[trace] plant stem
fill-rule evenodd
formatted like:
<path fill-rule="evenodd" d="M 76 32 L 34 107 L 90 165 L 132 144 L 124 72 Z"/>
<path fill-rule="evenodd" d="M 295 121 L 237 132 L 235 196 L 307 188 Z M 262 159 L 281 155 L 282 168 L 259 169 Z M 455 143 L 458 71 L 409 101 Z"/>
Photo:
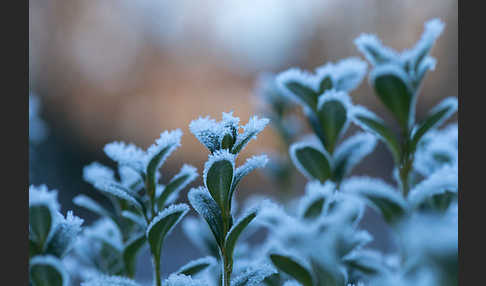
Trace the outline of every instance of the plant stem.
<path fill-rule="evenodd" d="M 156 255 L 152 253 L 154 269 L 154 276 L 155 286 L 160 286 L 162 285 L 161 276 L 161 269 L 160 256 Z"/>
<path fill-rule="evenodd" d="M 223 272 L 222 270 L 223 275 L 222 276 L 222 286 L 230 286 L 231 276 L 233 265 L 233 264 L 230 260 L 224 248 L 221 251 L 222 255 L 223 267 Z"/>

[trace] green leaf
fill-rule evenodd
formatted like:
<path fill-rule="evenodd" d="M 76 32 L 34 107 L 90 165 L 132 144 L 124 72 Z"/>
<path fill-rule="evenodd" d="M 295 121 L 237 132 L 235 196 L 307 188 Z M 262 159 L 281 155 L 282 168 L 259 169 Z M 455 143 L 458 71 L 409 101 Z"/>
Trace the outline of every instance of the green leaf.
<path fill-rule="evenodd" d="M 268 277 L 276 273 L 275 269 L 269 265 L 265 264 L 254 266 L 248 269 L 239 275 L 231 281 L 231 286 L 255 286 L 259 285 Z"/>
<path fill-rule="evenodd" d="M 304 174 L 309 180 L 315 179 L 323 182 L 331 177 L 331 166 L 329 156 L 326 151 L 320 150 L 315 146 L 313 144 L 309 144 L 305 142 L 294 143 L 290 148 L 290 155 L 292 160 L 294 164 L 300 172 Z"/>
<path fill-rule="evenodd" d="M 136 208 L 141 214 L 145 214 L 145 209 L 143 204 L 136 198 L 122 185 L 114 181 L 104 180 L 100 180 L 94 183 L 95 188 L 108 195 L 119 199 L 128 203 Z"/>
<path fill-rule="evenodd" d="M 370 79 L 378 96 L 382 102 L 392 113 L 396 118 L 404 130 L 407 130 L 411 122 L 411 114 L 413 98 L 414 94 L 410 86 L 410 81 L 406 73 L 395 65 L 383 65 L 375 68 L 370 75 Z"/>
<path fill-rule="evenodd" d="M 366 133 L 359 133 L 354 135 L 342 143 L 336 150 L 334 154 L 333 161 L 334 165 L 333 174 L 333 179 L 337 182 L 341 182 L 345 177 L 351 173 L 353 167 L 357 165 L 363 158 L 373 151 L 375 147 L 376 143 L 376 139 L 372 134 Z"/>
<path fill-rule="evenodd" d="M 225 245 L 226 254 L 229 258 L 231 262 L 233 258 L 233 254 L 236 244 L 236 243 L 239 237 L 243 231 L 256 216 L 257 214 L 257 210 L 252 210 L 246 214 L 232 226 L 227 235 L 226 234 Z"/>
<path fill-rule="evenodd" d="M 217 262 L 215 258 L 210 256 L 206 256 L 208 257 L 205 257 L 190 261 L 190 262 L 184 265 L 175 273 L 180 274 L 181 274 L 189 276 L 193 276 L 197 274 L 211 266 L 217 264 Z"/>
<path fill-rule="evenodd" d="M 324 208 L 325 202 L 325 197 L 315 197 L 313 201 L 309 203 L 303 213 L 303 217 L 307 219 L 312 219 L 318 217 L 322 212 Z"/>
<path fill-rule="evenodd" d="M 147 191 L 149 195 L 149 196 L 153 196 L 155 194 L 156 182 L 156 173 L 160 167 L 163 163 L 167 156 L 170 152 L 173 149 L 174 145 L 169 145 L 161 149 L 150 159 L 146 169 L 146 173 Z"/>
<path fill-rule="evenodd" d="M 68 211 L 66 218 L 60 215 L 57 219 L 56 227 L 54 227 L 46 245 L 46 252 L 55 256 L 61 258 L 70 250 L 78 235 L 81 231 L 81 226 L 84 220 L 73 215 L 72 211 Z"/>
<path fill-rule="evenodd" d="M 356 124 L 360 126 L 367 131 L 373 133 L 385 143 L 392 154 L 396 164 L 400 162 L 401 154 L 402 151 L 394 133 L 384 124 L 383 120 L 378 117 L 363 107 L 355 107 L 353 113 L 353 118 Z"/>
<path fill-rule="evenodd" d="M 319 97 L 318 109 L 317 113 L 322 130 L 324 135 L 325 141 L 324 140 L 325 148 L 332 154 L 337 142 L 346 129 L 348 121 L 348 116 L 347 111 L 351 103 L 349 98 L 346 93 L 342 92 L 328 91 Z"/>
<path fill-rule="evenodd" d="M 177 205 L 172 205 L 160 212 L 158 214 L 151 222 L 148 226 L 146 232 L 146 236 L 149 243 L 152 254 L 156 255 L 160 258 L 163 243 L 167 235 L 175 226 L 185 215 L 189 211 L 189 207 L 185 204 L 179 204 Z"/>
<path fill-rule="evenodd" d="M 366 177 L 354 177 L 344 182 L 341 188 L 344 192 L 356 194 L 366 199 L 370 206 L 374 208 L 381 213 L 384 219 L 389 223 L 394 223 L 405 215 L 408 211 L 408 204 L 399 192 L 392 187 L 380 180 Z"/>
<path fill-rule="evenodd" d="M 50 232 L 53 227 L 53 220 L 52 213 L 48 206 L 41 204 L 33 205 L 29 206 L 29 222 L 30 230 L 32 233 L 33 238 L 37 245 L 38 245 L 39 249 L 43 249 Z"/>
<path fill-rule="evenodd" d="M 133 277 L 135 273 L 136 259 L 137 255 L 139 251 L 145 243 L 146 242 L 146 238 L 145 234 L 142 233 L 135 236 L 128 241 L 126 243 L 123 250 L 123 258 L 125 266 L 125 269 L 128 277 Z"/>
<path fill-rule="evenodd" d="M 420 140 L 427 132 L 443 123 L 446 120 L 457 110 L 458 105 L 457 98 L 453 97 L 449 97 L 445 99 L 430 111 L 429 114 L 425 120 L 419 124 L 412 136 L 412 140 L 410 148 L 412 154 L 414 152 Z"/>
<path fill-rule="evenodd" d="M 234 156 L 225 150 L 220 151 L 216 151 L 208 160 L 205 165 L 204 172 L 204 182 L 212 197 L 223 211 L 229 206 L 229 199 L 231 187 L 233 181 L 234 167 Z"/>
<path fill-rule="evenodd" d="M 280 271 L 284 272 L 292 277 L 304 286 L 313 286 L 313 278 L 311 273 L 309 269 L 298 262 L 293 258 L 289 256 L 277 254 L 270 254 L 270 258 L 272 262 Z"/>
<path fill-rule="evenodd" d="M 217 244 L 221 246 L 224 239 L 223 224 L 221 210 L 216 203 L 211 197 L 206 188 L 200 187 L 196 189 L 192 188 L 188 195 L 189 200 L 193 208 L 197 211 L 200 216 L 204 218 L 211 230 L 217 242 Z"/>
<path fill-rule="evenodd" d="M 318 94 L 311 88 L 304 85 L 296 81 L 291 81 L 284 83 L 288 90 L 289 90 L 303 102 L 312 110 L 316 110 Z M 322 83 L 327 84 L 327 81 Z M 325 85 L 322 86 L 325 87 Z"/>
<path fill-rule="evenodd" d="M 46 256 L 36 256 L 30 260 L 29 273 L 30 271 L 30 281 L 33 286 L 68 286 L 68 277 L 67 273 L 64 268 L 61 261 L 57 258 L 53 256 L 48 255 Z"/>
<path fill-rule="evenodd" d="M 253 156 L 247 159 L 245 163 L 236 169 L 233 180 L 229 197 L 230 206 L 231 206 L 232 198 L 235 190 L 241 179 L 257 168 L 262 168 L 266 165 L 268 161 L 268 157 L 265 155 L 260 155 L 256 156 Z"/>
<path fill-rule="evenodd" d="M 107 210 L 97 202 L 89 197 L 85 195 L 80 194 L 75 197 L 74 196 L 73 203 L 78 206 L 86 209 L 96 214 L 101 217 L 113 217 L 112 213 Z"/>
<path fill-rule="evenodd" d="M 157 199 L 157 203 L 158 209 L 162 209 L 165 205 L 169 197 L 173 194 L 178 192 L 184 188 L 198 176 L 196 168 L 189 165 L 184 165 L 178 174 L 174 176 L 171 180 L 165 187 L 160 195 Z"/>

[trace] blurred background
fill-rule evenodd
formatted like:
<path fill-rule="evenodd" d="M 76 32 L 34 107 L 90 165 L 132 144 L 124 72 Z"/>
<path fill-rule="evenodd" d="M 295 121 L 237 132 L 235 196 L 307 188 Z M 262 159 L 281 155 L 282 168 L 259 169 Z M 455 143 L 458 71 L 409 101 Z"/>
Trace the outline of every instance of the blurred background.
<path fill-rule="evenodd" d="M 309 69 L 350 56 L 360 56 L 352 41 L 361 33 L 375 33 L 388 45 L 398 50 L 410 47 L 420 38 L 426 20 L 437 16 L 447 24 L 431 54 L 439 61 L 435 71 L 427 75 L 418 103 L 417 118 L 423 118 L 426 111 L 444 97 L 458 95 L 458 3 L 454 0 L 407 1 L 391 0 L 304 0 L 174 1 L 152 0 L 87 0 L 83 1 L 38 0 L 29 2 L 29 88 L 40 98 L 40 114 L 48 126 L 48 135 L 44 141 L 33 146 L 30 151 L 30 184 L 46 183 L 50 188 L 58 189 L 63 211 L 72 208 L 89 223 L 95 217 L 74 207 L 70 200 L 78 193 L 87 193 L 97 198 L 102 199 L 81 177 L 83 166 L 93 161 L 111 164 L 102 152 L 104 144 L 116 140 L 132 142 L 144 148 L 149 146 L 163 130 L 181 128 L 184 133 L 181 146 L 164 165 L 164 179 L 173 176 L 185 162 L 194 165 L 201 172 L 208 152 L 189 132 L 188 125 L 191 120 L 207 114 L 219 120 L 223 111 L 232 111 L 245 123 L 252 114 L 261 114 L 261 108 L 255 95 L 255 82 L 260 72 L 278 72 L 293 66 Z M 392 160 L 381 144 L 354 172 L 391 180 Z M 164 273 L 172 272 L 189 259 L 200 255 L 183 237 L 177 228 L 165 246 L 175 252 L 177 243 L 185 246 L 164 262 Z M 264 194 L 279 198 L 281 190 L 263 174 L 253 174 L 243 181 L 237 195 L 242 201 L 250 194 Z M 240 156 L 240 163 L 249 155 L 282 146 L 274 130 L 267 128 Z M 352 95 L 354 103 L 365 105 L 386 119 L 391 118 L 375 96 L 366 81 Z M 303 193 L 305 180 L 296 173 L 292 191 L 295 195 Z M 383 229 L 370 213 L 365 228 L 379 234 Z M 387 250 L 386 240 L 378 237 L 375 244 Z M 150 269 L 142 269 L 140 275 L 150 275 Z M 202 183 L 200 178 L 193 186 Z M 180 198 L 185 201 L 185 191 Z"/>

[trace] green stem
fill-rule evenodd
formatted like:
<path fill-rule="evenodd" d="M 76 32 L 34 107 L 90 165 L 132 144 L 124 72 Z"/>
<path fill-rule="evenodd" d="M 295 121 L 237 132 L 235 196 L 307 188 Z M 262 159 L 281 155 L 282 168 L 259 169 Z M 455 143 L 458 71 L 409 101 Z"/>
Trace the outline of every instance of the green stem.
<path fill-rule="evenodd" d="M 406 198 L 410 190 L 410 176 L 413 165 L 414 157 L 410 152 L 410 145 L 411 141 L 409 138 L 409 130 L 404 131 L 402 150 L 402 157 L 400 163 L 398 167 L 399 171 L 399 175 L 401 183 L 402 193 Z"/>
<path fill-rule="evenodd" d="M 162 286 L 161 275 L 161 265 L 160 256 L 156 255 L 152 253 L 154 268 L 154 276 L 155 286 Z"/>
<path fill-rule="evenodd" d="M 230 286 L 231 277 L 233 265 L 232 260 L 231 262 L 224 248 L 221 250 L 222 256 L 223 265 L 223 269 L 222 274 L 223 272 L 222 279 L 222 286 Z"/>

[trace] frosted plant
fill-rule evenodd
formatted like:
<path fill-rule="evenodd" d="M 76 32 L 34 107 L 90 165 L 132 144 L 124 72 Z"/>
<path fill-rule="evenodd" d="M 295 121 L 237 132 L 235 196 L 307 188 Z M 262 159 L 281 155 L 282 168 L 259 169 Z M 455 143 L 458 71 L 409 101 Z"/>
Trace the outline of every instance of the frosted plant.
<path fill-rule="evenodd" d="M 354 108 L 353 113 L 353 120 L 364 129 L 374 134 L 386 144 L 393 156 L 402 192 L 406 196 L 410 190 L 411 173 L 418 144 L 427 133 L 439 126 L 446 120 L 455 113 L 458 103 L 455 97 L 447 98 L 430 110 L 426 118 L 421 122 L 416 123 L 415 108 L 421 84 L 427 71 L 434 69 L 436 60 L 429 54 L 436 40 L 442 32 L 444 25 L 439 19 L 432 19 L 425 24 L 425 30 L 421 38 L 412 49 L 399 53 L 383 45 L 375 35 L 360 35 L 355 42 L 358 48 L 373 66 L 369 79 L 370 84 L 374 87 L 376 94 L 380 100 L 392 114 L 400 126 L 401 136 L 397 136 L 378 116 L 361 106 Z"/>
<path fill-rule="evenodd" d="M 102 218 L 98 225 L 86 230 L 84 243 L 79 244 L 81 254 L 87 255 L 92 264 L 98 267 L 97 271 L 107 274 L 133 277 L 135 272 L 135 263 L 137 254 L 142 247 L 148 244 L 153 259 L 154 273 L 154 284 L 160 286 L 162 282 L 160 268 L 163 242 L 168 234 L 188 212 L 189 208 L 186 204 L 173 204 L 177 198 L 177 194 L 198 176 L 196 168 L 185 164 L 181 169 L 166 185 L 158 183 L 161 176 L 159 170 L 171 153 L 180 146 L 181 131 L 177 129 L 173 131 L 164 131 L 160 136 L 147 150 L 143 150 L 132 144 L 127 144 L 123 142 L 115 142 L 107 144 L 104 149 L 106 155 L 118 164 L 119 181 L 115 176 L 114 170 L 95 162 L 84 168 L 83 177 L 110 200 L 112 206 L 110 211 L 85 195 L 79 195 L 74 198 L 74 203 L 93 212 Z M 101 251 L 101 257 L 89 257 L 90 251 L 94 253 Z M 112 234 L 105 232 L 111 223 Z M 88 250 L 82 250 L 87 246 L 94 249 Z"/>
<path fill-rule="evenodd" d="M 356 58 L 350 58 L 334 63 L 329 63 L 317 68 L 315 74 L 295 69 L 285 71 L 278 75 L 277 80 L 281 90 L 303 106 L 304 111 L 316 138 L 306 137 L 290 146 L 289 152 L 294 164 L 300 172 L 310 180 L 318 180 L 323 183 L 329 180 L 334 181 L 338 185 L 365 156 L 372 152 L 376 144 L 375 138 L 367 134 L 356 134 L 338 145 L 350 123 L 353 107 L 351 100 L 348 93 L 355 89 L 362 80 L 366 72 L 366 63 Z"/>
<path fill-rule="evenodd" d="M 277 189 L 282 191 L 284 194 L 288 194 L 292 189 L 293 173 L 294 170 L 288 154 L 288 149 L 297 136 L 301 129 L 301 124 L 297 117 L 293 112 L 296 106 L 292 100 L 287 96 L 283 95 L 277 84 L 274 74 L 266 73 L 262 73 L 258 78 L 255 90 L 257 98 L 257 103 L 263 114 L 270 119 L 270 124 L 276 132 L 280 140 L 281 151 L 275 152 L 267 152 L 269 155 L 269 164 L 264 170 L 273 183 L 277 184 Z"/>
<path fill-rule="evenodd" d="M 60 212 L 60 206 L 57 200 L 57 190 L 48 190 L 45 184 L 37 187 L 33 186 L 29 186 L 29 280 L 31 285 L 36 286 L 67 286 L 71 282 L 62 260 L 71 249 L 80 231 L 83 220 L 73 215 L 72 211 L 68 211 L 65 217 Z"/>
<path fill-rule="evenodd" d="M 369 250 L 364 251 L 363 247 L 373 239 L 368 232 L 358 229 L 357 225 L 361 218 L 364 210 L 364 203 L 357 197 L 337 192 L 334 184 L 328 181 L 324 186 L 316 181 L 308 183 L 305 196 L 299 200 L 296 215 L 289 214 L 273 202 L 263 206 L 259 221 L 270 229 L 271 233 L 266 243 L 267 252 L 271 261 L 285 277 L 289 277 L 304 286 L 321 285 L 344 285 L 359 278 L 367 277 L 370 273 L 375 274 L 383 269 L 380 259 L 370 259 L 376 253 Z M 282 279 L 278 282 L 268 281 L 267 285 L 282 285 Z"/>
<path fill-rule="evenodd" d="M 257 268 L 252 272 L 246 272 L 241 274 L 232 281 L 231 276 L 233 271 L 234 257 L 234 250 L 238 239 L 243 231 L 257 215 L 257 209 L 252 209 L 246 212 L 235 221 L 233 217 L 232 205 L 234 193 L 241 179 L 257 168 L 264 167 L 267 162 L 266 155 L 254 156 L 246 160 L 246 163 L 235 169 L 235 161 L 238 154 L 249 141 L 255 138 L 267 125 L 269 120 L 265 118 L 251 117 L 248 123 L 242 127 L 244 132 L 239 133 L 239 118 L 235 117 L 230 113 L 223 113 L 223 120 L 219 123 L 208 117 L 198 119 L 191 122 L 189 127 L 191 131 L 201 143 L 207 147 L 211 153 L 205 165 L 203 174 L 204 186 L 191 189 L 188 195 L 190 203 L 197 212 L 207 223 L 213 235 L 219 252 L 222 276 L 220 284 L 224 286 L 237 285 L 246 276 L 256 275 Z"/>

